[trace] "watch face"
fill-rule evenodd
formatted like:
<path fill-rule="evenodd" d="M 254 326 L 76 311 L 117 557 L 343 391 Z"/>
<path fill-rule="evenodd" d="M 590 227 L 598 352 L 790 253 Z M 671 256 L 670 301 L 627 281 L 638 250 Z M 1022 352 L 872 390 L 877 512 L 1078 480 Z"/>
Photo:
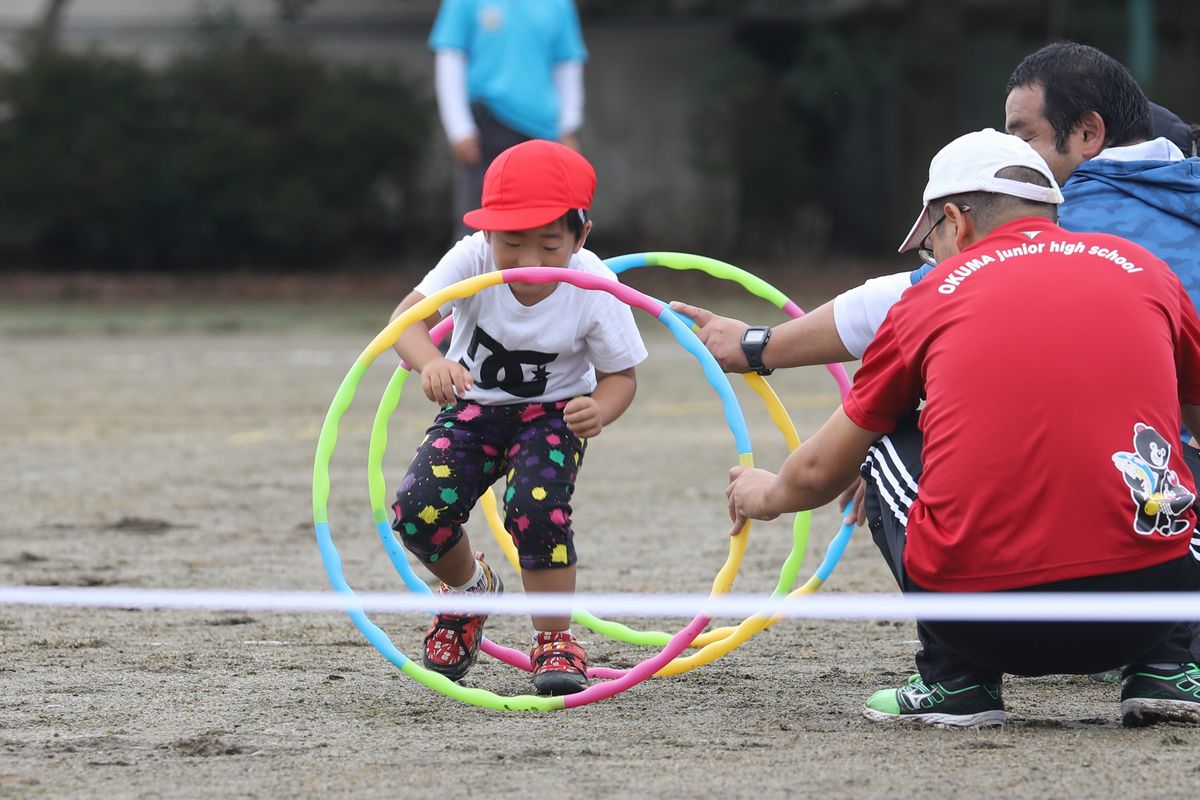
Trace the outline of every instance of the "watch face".
<path fill-rule="evenodd" d="M 748 329 L 744 336 L 745 343 L 753 345 L 762 343 L 765 339 L 766 335 L 766 331 L 759 329 Z"/>

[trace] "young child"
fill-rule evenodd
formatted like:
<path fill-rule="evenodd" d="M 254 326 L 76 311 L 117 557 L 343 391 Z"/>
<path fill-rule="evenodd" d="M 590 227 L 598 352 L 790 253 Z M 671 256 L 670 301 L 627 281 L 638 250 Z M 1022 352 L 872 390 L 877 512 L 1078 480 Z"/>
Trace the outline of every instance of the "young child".
<path fill-rule="evenodd" d="M 419 373 L 426 397 L 443 406 L 414 457 L 396 496 L 394 527 L 404 545 L 441 580 L 440 592 L 501 592 L 501 580 L 473 549 L 462 526 L 478 498 L 499 477 L 506 476 L 505 527 L 517 545 L 525 592 L 574 592 L 576 573 L 570 502 L 586 443 L 625 411 L 636 393 L 635 366 L 648 355 L 628 307 L 605 292 L 584 290 L 566 283 L 508 283 L 450 303 L 420 325 L 411 325 L 394 345 L 401 357 Z M 500 269 L 548 266 L 615 277 L 596 255 L 583 248 L 592 223 L 586 219 L 596 185 L 595 171 L 583 156 L 561 144 L 534 139 L 505 150 L 487 168 L 481 206 L 462 218 L 479 231 L 457 243 L 394 311 L 392 319 L 427 296 L 465 278 Z M 587 655 L 570 631 L 570 615 L 533 615 L 533 682 L 540 695 L 567 695 L 586 688 Z M 476 660 L 486 615 L 439 614 L 425 637 L 424 665 L 454 680 L 461 680 Z M 452 310 L 456 322 L 453 338 L 445 357 L 433 344 L 427 330 Z"/>

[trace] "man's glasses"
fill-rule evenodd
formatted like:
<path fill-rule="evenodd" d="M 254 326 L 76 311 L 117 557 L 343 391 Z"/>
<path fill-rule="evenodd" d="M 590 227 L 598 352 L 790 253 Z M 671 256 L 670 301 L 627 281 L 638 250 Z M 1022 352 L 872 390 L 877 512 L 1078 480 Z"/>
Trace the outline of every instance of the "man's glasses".
<path fill-rule="evenodd" d="M 917 252 L 920 258 L 927 264 L 931 266 L 936 266 L 936 260 L 929 242 L 931 236 L 938 226 L 946 220 L 946 215 L 943 213 L 942 217 L 934 224 L 918 246 Z M 960 211 L 964 213 L 971 211 L 969 204 L 955 204 Z"/>

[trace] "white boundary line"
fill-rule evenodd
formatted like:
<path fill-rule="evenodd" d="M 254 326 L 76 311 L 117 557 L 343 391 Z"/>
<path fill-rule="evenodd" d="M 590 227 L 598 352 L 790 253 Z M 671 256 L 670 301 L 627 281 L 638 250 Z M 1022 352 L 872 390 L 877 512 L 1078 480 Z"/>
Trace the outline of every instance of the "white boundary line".
<path fill-rule="evenodd" d="M 358 611 L 427 614 L 434 610 L 513 615 L 562 613 L 578 607 L 603 616 L 658 617 L 692 617 L 701 613 L 713 616 L 746 617 L 760 612 L 790 618 L 829 619 L 905 619 L 1059 621 L 1147 621 L 1200 620 L 1200 593 L 1071 593 L 917 594 L 913 595 L 828 593 L 808 595 L 789 601 L 750 595 L 726 595 L 714 598 L 700 595 L 601 595 L 523 594 L 440 597 L 436 595 L 380 594 L 341 595 L 331 591 L 289 592 L 150 589 L 130 588 L 0 587 L 0 606 L 52 606 L 276 612 L 343 612 Z"/>

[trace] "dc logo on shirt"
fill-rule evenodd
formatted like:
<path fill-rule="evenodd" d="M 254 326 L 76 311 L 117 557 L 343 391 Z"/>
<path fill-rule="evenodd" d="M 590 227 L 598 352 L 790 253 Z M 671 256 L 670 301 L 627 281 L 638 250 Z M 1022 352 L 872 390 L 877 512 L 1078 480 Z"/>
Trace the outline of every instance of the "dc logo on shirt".
<path fill-rule="evenodd" d="M 545 365 L 557 359 L 557 354 L 545 353 L 529 350 L 508 350 L 480 327 L 476 325 L 466 354 L 478 365 L 476 385 L 482 389 L 499 389 L 515 397 L 528 398 L 544 395 L 547 386 L 549 374 Z M 481 346 L 488 354 L 480 362 L 478 354 Z M 526 366 L 533 367 L 531 377 L 526 379 Z M 459 362 L 468 369 L 473 369 L 464 359 Z"/>
<path fill-rule="evenodd" d="M 1154 533 L 1168 537 L 1184 534 L 1192 527 L 1188 520 L 1178 518 L 1193 505 L 1196 496 L 1180 484 L 1177 473 L 1168 467 L 1171 450 L 1169 443 L 1154 428 L 1139 422 L 1134 427 L 1134 452 L 1116 452 L 1111 457 L 1128 487 L 1135 505 L 1134 532 L 1145 537 Z"/>

